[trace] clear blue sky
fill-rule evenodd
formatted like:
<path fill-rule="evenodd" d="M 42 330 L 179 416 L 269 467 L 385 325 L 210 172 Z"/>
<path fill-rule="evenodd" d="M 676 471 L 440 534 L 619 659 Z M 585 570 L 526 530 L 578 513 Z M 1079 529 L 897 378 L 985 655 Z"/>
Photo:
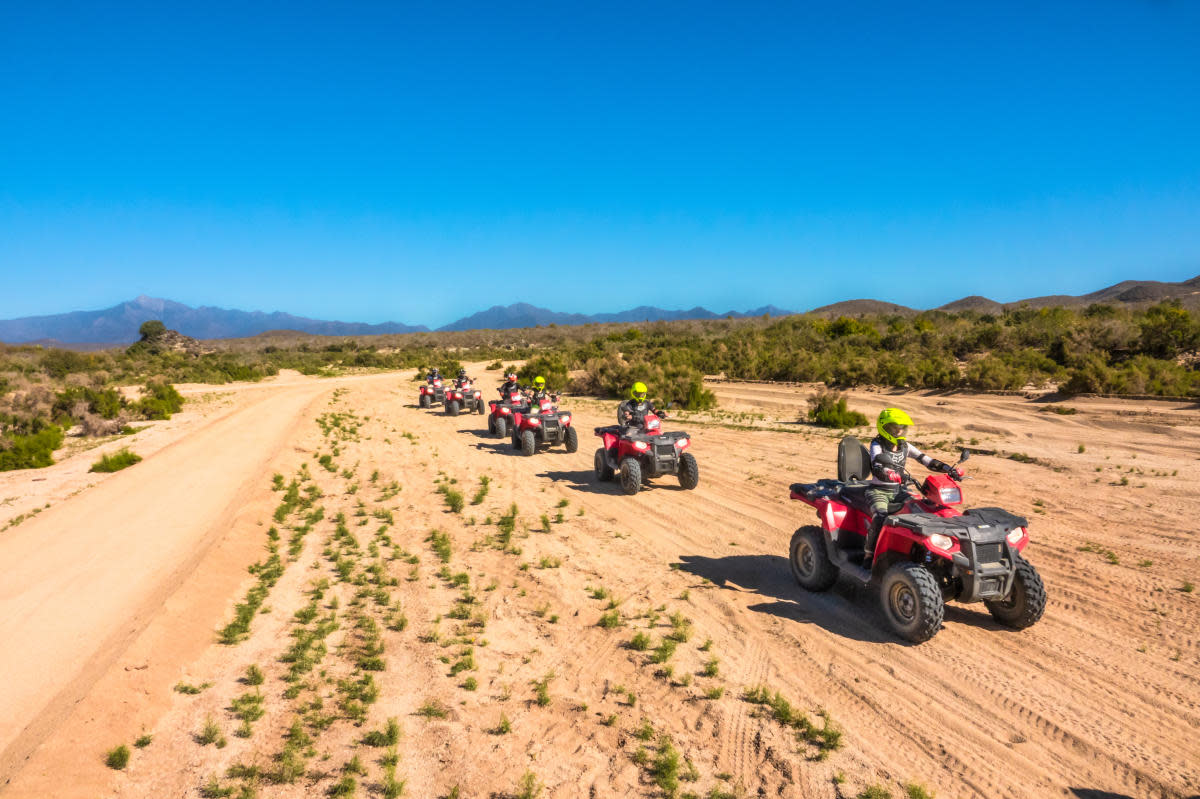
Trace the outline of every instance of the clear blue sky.
<path fill-rule="evenodd" d="M 182 301 L 350 320 L 441 324 L 492 304 L 525 301 L 563 311 L 612 311 L 639 305 L 744 309 L 770 303 L 799 310 L 862 295 L 926 308 L 976 292 L 1002 300 L 1047 293 L 1083 293 L 1126 278 L 1182 280 L 1200 273 L 1200 3 L 1183 0 L 1114 0 L 899 3 L 268 3 L 61 3 L 39 0 L 0 7 L 0 318 L 102 307 L 144 293 Z"/>

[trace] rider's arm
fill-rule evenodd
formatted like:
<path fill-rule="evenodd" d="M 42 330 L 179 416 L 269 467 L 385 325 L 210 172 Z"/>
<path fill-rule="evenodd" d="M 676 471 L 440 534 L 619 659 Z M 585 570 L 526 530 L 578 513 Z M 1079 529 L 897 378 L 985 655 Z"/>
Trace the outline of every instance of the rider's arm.
<path fill-rule="evenodd" d="M 948 464 L 927 455 L 921 451 L 914 445 L 908 443 L 908 453 L 920 463 L 931 471 L 949 473 L 952 467 Z"/>

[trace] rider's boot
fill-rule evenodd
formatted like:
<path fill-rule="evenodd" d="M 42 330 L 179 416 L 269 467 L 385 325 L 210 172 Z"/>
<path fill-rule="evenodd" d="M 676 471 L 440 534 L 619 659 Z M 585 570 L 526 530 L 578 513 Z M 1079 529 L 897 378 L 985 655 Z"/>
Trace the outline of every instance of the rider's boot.
<path fill-rule="evenodd" d="M 873 515 L 869 527 L 867 536 L 864 545 L 864 555 L 862 563 L 862 567 L 868 571 L 872 568 L 874 556 L 874 552 L 881 529 L 886 518 L 887 513 Z"/>

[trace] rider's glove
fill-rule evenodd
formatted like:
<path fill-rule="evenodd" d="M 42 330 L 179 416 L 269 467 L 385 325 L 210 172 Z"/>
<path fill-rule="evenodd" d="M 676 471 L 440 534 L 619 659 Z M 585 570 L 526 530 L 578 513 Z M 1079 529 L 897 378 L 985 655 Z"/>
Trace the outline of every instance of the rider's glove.
<path fill-rule="evenodd" d="M 962 481 L 964 476 L 959 470 L 955 468 L 951 468 L 947 473 L 953 480 L 960 482 Z"/>
<path fill-rule="evenodd" d="M 895 470 L 887 469 L 884 473 L 885 479 L 890 482 L 897 483 L 903 483 L 903 478 L 901 474 Z"/>

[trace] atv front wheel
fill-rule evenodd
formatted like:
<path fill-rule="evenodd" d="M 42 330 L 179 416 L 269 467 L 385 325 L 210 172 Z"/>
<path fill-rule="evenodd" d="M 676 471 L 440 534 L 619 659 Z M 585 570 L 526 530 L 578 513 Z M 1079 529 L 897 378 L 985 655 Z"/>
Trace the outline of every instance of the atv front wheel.
<path fill-rule="evenodd" d="M 488 422 L 488 430 L 489 434 L 495 434 L 495 419 L 489 415 Z"/>
<path fill-rule="evenodd" d="M 880 596 L 883 612 L 895 632 L 902 637 L 914 643 L 922 643 L 933 637 L 941 627 L 944 615 L 944 603 L 937 581 L 930 572 L 920 565 L 909 562 L 902 562 L 891 566 L 883 577 Z"/>
<path fill-rule="evenodd" d="M 536 437 L 534 431 L 530 430 L 526 430 L 521 434 L 520 441 L 520 448 L 524 456 L 532 456 L 536 450 Z"/>
<path fill-rule="evenodd" d="M 448 415 L 453 416 L 457 416 L 459 412 L 459 405 L 457 401 L 450 401 L 446 406 L 446 411 Z"/>
<path fill-rule="evenodd" d="M 694 489 L 698 486 L 699 477 L 698 464 L 692 453 L 685 453 L 681 456 L 678 471 L 678 478 L 681 487 L 688 490 Z"/>
<path fill-rule="evenodd" d="M 422 394 L 419 399 L 419 406 L 424 409 L 428 409 L 431 403 L 428 395 Z"/>
<path fill-rule="evenodd" d="M 503 417 L 497 417 L 495 420 L 494 431 L 497 436 L 502 439 L 507 436 L 507 420 Z"/>
<path fill-rule="evenodd" d="M 623 492 L 628 495 L 633 495 L 637 493 L 640 488 L 642 480 L 642 472 L 640 463 L 636 459 L 627 457 L 620 462 L 620 482 Z"/>
<path fill-rule="evenodd" d="M 483 402 L 480 398 L 475 401 L 475 406 L 478 414 L 482 415 L 485 411 L 485 407 Z"/>
<path fill-rule="evenodd" d="M 568 453 L 573 453 L 577 451 L 579 443 L 578 438 L 578 433 L 574 427 L 567 427 L 565 434 L 565 448 Z"/>
<path fill-rule="evenodd" d="M 829 559 L 823 529 L 817 526 L 805 526 L 796 530 L 791 540 L 790 551 L 790 564 L 792 573 L 798 584 L 807 590 L 815 592 L 827 591 L 836 582 L 839 572 Z"/>
<path fill-rule="evenodd" d="M 1042 617 L 1047 599 L 1041 577 L 1032 565 L 1018 555 L 1015 560 L 1015 573 L 1013 585 L 1009 596 L 1002 600 L 985 600 L 985 605 L 993 617 L 1002 624 L 1011 628 L 1020 630 L 1030 627 Z"/>
<path fill-rule="evenodd" d="M 597 480 L 604 482 L 611 481 L 614 475 L 613 469 L 608 465 L 605 448 L 600 448 L 596 450 L 594 458 L 594 470 Z"/>

